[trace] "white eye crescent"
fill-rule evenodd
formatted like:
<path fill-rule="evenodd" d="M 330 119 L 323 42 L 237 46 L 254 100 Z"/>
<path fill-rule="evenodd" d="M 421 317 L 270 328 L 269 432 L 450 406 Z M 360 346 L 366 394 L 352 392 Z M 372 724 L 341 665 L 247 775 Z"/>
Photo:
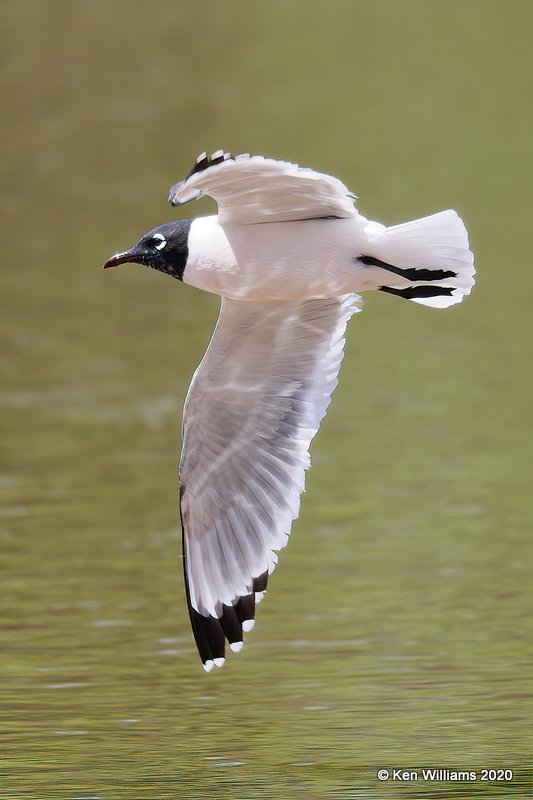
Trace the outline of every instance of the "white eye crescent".
<path fill-rule="evenodd" d="M 164 236 L 163 235 L 159 233 L 154 233 L 152 239 L 155 240 L 159 240 L 159 243 L 154 245 L 155 249 L 160 250 L 161 250 L 166 246 L 167 242 Z"/>

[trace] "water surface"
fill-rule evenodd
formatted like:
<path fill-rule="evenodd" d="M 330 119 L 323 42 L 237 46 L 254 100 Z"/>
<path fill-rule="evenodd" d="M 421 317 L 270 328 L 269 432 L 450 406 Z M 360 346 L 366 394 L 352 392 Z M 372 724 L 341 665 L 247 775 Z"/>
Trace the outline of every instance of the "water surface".
<path fill-rule="evenodd" d="M 531 491 L 528 451 L 531 438 L 531 203 L 530 4 L 522 3 L 335 2 L 315 7 L 307 3 L 213 3 L 33 0 L 4 6 L 3 94 L 2 425 L 1 510 L 2 570 L 2 795 L 7 798 L 71 799 L 255 798 L 526 797 L 531 778 Z M 165 204 L 166 193 L 203 148 L 222 147 L 284 157 L 337 174 L 359 195 L 362 212 L 390 224 L 452 206 L 466 218 L 479 270 L 479 286 L 460 307 L 440 312 L 386 296 L 368 297 L 364 311 L 351 322 L 340 384 L 317 442 L 301 513 L 242 654 L 229 657 L 224 669 L 205 676 L 196 655 L 184 602 L 175 479 L 182 399 L 217 318 L 217 300 L 135 265 L 101 274 L 101 261 L 174 213 Z M 376 770 L 391 768 L 514 769 L 512 783 L 379 783 Z M 206 199 L 190 213 L 207 213 L 213 208 Z"/>

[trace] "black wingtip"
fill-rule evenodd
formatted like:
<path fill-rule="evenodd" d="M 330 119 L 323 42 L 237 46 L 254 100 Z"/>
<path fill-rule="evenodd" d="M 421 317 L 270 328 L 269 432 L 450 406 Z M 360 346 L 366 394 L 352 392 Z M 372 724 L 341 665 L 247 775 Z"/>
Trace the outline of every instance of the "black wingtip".
<path fill-rule="evenodd" d="M 194 175 L 204 171 L 210 167 L 215 166 L 229 160 L 235 160 L 235 157 L 230 153 L 220 150 L 215 152 L 210 156 L 205 153 L 200 154 L 196 162 L 184 180 L 179 181 L 171 189 L 168 196 L 168 203 L 173 207 L 181 204 L 181 202 L 175 202 L 174 198 L 186 182 Z M 197 197 L 202 196 L 199 193 Z"/>
<path fill-rule="evenodd" d="M 253 580 L 253 591 L 256 593 L 265 592 L 267 587 L 268 579 L 268 571 L 266 571 Z"/>
<path fill-rule="evenodd" d="M 204 171 L 208 168 L 222 163 L 227 160 L 234 160 L 234 156 L 230 153 L 225 152 L 221 150 L 219 150 L 212 153 L 211 156 L 204 152 L 198 158 L 195 164 L 187 175 L 187 179 L 197 173 Z"/>
<path fill-rule="evenodd" d="M 233 605 L 223 605 L 219 617 L 204 616 L 193 608 L 190 601 L 190 594 L 186 578 L 186 596 L 189 614 L 194 637 L 204 670 L 210 672 L 214 666 L 221 667 L 225 660 L 225 644 L 227 639 L 230 649 L 234 652 L 239 652 L 244 644 L 244 633 L 251 631 L 255 623 L 256 592 L 264 593 L 269 573 L 265 572 L 253 581 L 253 588 L 250 594 L 241 596 Z"/>
<path fill-rule="evenodd" d="M 221 666 L 225 658 L 225 637 L 219 620 L 213 617 L 205 617 L 191 607 L 188 595 L 187 597 L 189 612 L 193 633 L 200 657 L 205 670 L 210 671 L 214 665 Z"/>

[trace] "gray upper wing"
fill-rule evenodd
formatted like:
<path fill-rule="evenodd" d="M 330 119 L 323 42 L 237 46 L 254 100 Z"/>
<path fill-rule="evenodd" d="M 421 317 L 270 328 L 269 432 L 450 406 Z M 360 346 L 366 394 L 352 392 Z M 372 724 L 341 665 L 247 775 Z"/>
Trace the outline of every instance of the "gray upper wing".
<path fill-rule="evenodd" d="M 169 195 L 169 202 L 173 205 L 180 205 L 206 195 L 213 197 L 219 206 L 219 223 L 248 224 L 266 222 L 277 222 L 327 217 L 348 218 L 359 216 L 354 205 L 355 198 L 341 181 L 334 177 L 290 163 L 257 156 L 241 155 L 235 157 L 220 151 L 208 158 L 205 153 L 200 156 L 195 166 L 187 178 L 173 186 Z"/>
<path fill-rule="evenodd" d="M 330 402 L 343 354 L 344 336 L 347 321 L 358 308 L 356 294 L 337 298 L 283 303 L 239 302 L 223 299 L 219 319 L 208 350 L 194 376 L 185 404 L 180 475 L 186 587 L 193 631 L 204 666 L 223 663 L 225 639 L 237 650 L 242 646 L 243 633 L 253 625 L 255 602 L 262 596 L 268 576 L 278 560 L 275 552 L 286 544 L 293 519 L 298 516 L 305 469 L 309 466 L 309 447 Z"/>

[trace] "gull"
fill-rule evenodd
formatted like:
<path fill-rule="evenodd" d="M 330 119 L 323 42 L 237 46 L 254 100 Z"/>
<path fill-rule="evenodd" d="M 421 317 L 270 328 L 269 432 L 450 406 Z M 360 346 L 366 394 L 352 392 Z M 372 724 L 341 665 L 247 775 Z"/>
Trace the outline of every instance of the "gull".
<path fill-rule="evenodd" d="M 348 321 L 361 307 L 360 291 L 375 290 L 433 308 L 444 308 L 460 302 L 474 284 L 474 267 L 464 223 L 451 209 L 391 227 L 367 219 L 356 210 L 355 197 L 339 179 L 295 164 L 247 154 L 234 156 L 219 150 L 210 156 L 203 152 L 186 178 L 171 188 L 168 202 L 175 207 L 207 195 L 216 201 L 219 214 L 168 222 L 146 233 L 132 248 L 105 261 L 104 269 L 131 261 L 153 268 L 190 285 L 221 296 L 220 313 L 210 344 L 192 379 L 184 405 L 179 481 L 186 599 L 196 645 L 205 671 L 224 664 L 226 639 L 232 651 L 238 652 L 255 622 L 255 611 L 277 562 L 277 552 L 286 545 L 293 521 L 298 517 L 305 472 L 310 465 L 309 447 L 325 414 L 338 379 Z"/>

